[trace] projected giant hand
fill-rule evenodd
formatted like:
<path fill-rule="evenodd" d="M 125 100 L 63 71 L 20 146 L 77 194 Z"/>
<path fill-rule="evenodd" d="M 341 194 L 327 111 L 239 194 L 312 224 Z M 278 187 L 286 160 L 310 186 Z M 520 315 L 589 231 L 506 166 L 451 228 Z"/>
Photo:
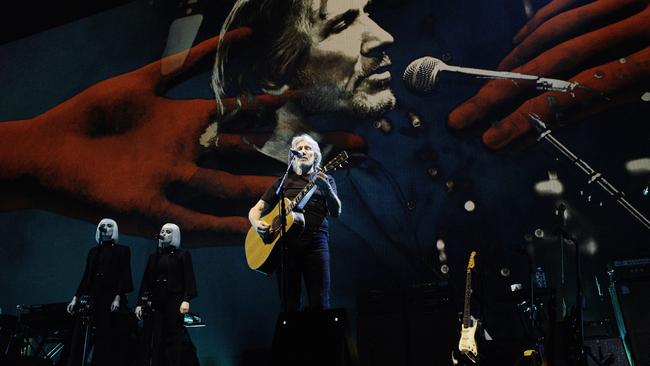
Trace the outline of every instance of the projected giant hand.
<path fill-rule="evenodd" d="M 90 221 L 106 215 L 119 219 L 124 232 L 148 236 L 163 222 L 176 222 L 181 226 L 186 244 L 215 245 L 230 243 L 248 230 L 247 210 L 274 180 L 261 156 L 241 137 L 261 146 L 269 136 L 263 134 L 219 133 L 217 145 L 212 140 L 210 149 L 198 143 L 216 114 L 217 106 L 214 99 L 192 99 L 176 100 L 165 97 L 165 92 L 202 61 L 215 54 L 218 38 L 212 38 L 193 47 L 184 55 L 173 55 L 130 72 L 107 79 L 89 87 L 73 97 L 34 118 L 0 123 L 0 182 L 2 197 L 0 209 L 7 211 L 24 208 L 39 208 Z M 341 132 L 326 134 L 326 139 L 334 144 L 341 143 L 343 148 L 365 144 L 358 136 Z M 249 109 L 283 103 L 283 98 L 265 95 L 244 102 L 242 108 Z M 247 37 L 251 30 L 242 27 L 225 35 L 224 42 L 232 42 Z M 166 74 L 161 73 L 161 64 L 186 56 L 182 66 Z M 236 106 L 235 100 L 227 99 L 223 102 L 226 112 Z M 203 165 L 206 154 L 213 160 Z"/>
<path fill-rule="evenodd" d="M 513 39 L 518 45 L 500 62 L 499 69 L 570 80 L 586 87 L 574 89 L 573 93 L 551 92 L 530 96 L 530 89 L 505 80 L 497 80 L 486 83 L 477 94 L 454 109 L 449 116 L 449 125 L 454 128 L 463 128 L 506 111 L 503 118 L 483 133 L 483 142 L 492 149 L 501 149 L 530 129 L 527 117 L 529 113 L 535 113 L 550 124 L 566 123 L 620 104 L 640 99 L 642 94 L 647 91 L 647 83 L 650 72 L 650 8 L 646 0 L 602 0 L 571 8 L 577 0 L 554 0 L 538 11 Z"/>

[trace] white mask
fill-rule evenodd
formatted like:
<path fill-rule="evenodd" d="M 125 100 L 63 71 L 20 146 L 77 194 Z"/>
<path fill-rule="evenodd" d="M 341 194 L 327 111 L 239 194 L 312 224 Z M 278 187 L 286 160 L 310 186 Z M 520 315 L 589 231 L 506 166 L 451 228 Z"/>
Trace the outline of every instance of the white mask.
<path fill-rule="evenodd" d="M 160 232 L 159 247 L 163 247 L 172 246 L 179 249 L 181 243 L 180 228 L 175 224 L 171 223 L 167 223 L 163 225 Z"/>
<path fill-rule="evenodd" d="M 98 223 L 97 227 L 95 237 L 96 242 L 99 243 L 103 241 L 113 240 L 114 242 L 118 242 L 119 234 L 118 226 L 115 220 L 108 218 L 104 218 Z"/>

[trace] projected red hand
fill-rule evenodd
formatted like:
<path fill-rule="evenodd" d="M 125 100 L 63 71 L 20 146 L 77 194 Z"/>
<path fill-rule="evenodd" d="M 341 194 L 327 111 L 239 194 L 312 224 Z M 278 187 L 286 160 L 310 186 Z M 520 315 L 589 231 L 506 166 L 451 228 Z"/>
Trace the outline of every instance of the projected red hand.
<path fill-rule="evenodd" d="M 543 120 L 552 124 L 559 122 L 566 123 L 620 104 L 640 99 L 650 76 L 650 8 L 646 0 L 601 0 L 571 9 L 576 0 L 554 0 L 538 11 L 530 21 L 518 32 L 513 41 L 519 44 L 500 62 L 499 69 L 548 77 L 565 78 L 588 87 L 575 89 L 573 93 L 546 92 L 528 99 L 513 110 L 507 110 L 508 115 L 483 133 L 483 142 L 491 149 L 501 149 L 530 129 L 527 113 L 535 113 Z M 504 80 L 497 80 L 486 83 L 477 94 L 454 109 L 449 116 L 449 126 L 459 129 L 466 127 L 504 110 L 505 106 L 521 98 L 530 90 Z M 602 60 L 597 66 L 589 63 L 594 60 Z"/>
<path fill-rule="evenodd" d="M 207 57 L 214 55 L 218 41 L 216 37 L 192 47 L 181 67 L 165 75 L 161 71 L 161 65 L 184 55 L 173 55 L 125 74 L 110 78 L 93 85 L 61 104 L 31 119 L 0 123 L 0 135 L 5 142 L 0 144 L 0 191 L 2 195 L 0 209 L 7 211 L 23 208 L 40 208 L 94 222 L 103 216 L 115 217 L 123 232 L 147 236 L 156 232 L 162 222 L 176 222 L 183 230 L 183 243 L 193 245 L 215 245 L 236 243 L 248 229 L 247 211 L 273 182 L 276 177 L 261 175 L 245 175 L 236 171 L 202 166 L 197 161 L 209 150 L 201 146 L 199 139 L 216 114 L 217 106 L 214 99 L 173 100 L 163 94 L 191 69 Z M 242 141 L 242 136 L 261 146 L 269 136 L 260 134 L 219 133 L 218 147 L 214 151 L 219 159 L 237 158 L 251 172 L 264 172 L 263 165 L 267 164 L 255 150 Z M 342 132 L 325 134 L 327 141 L 341 148 L 363 149 L 366 143 L 357 135 Z M 250 103 L 244 103 L 244 109 L 283 104 L 287 98 L 263 96 Z M 242 27 L 226 34 L 223 42 L 233 42 L 247 37 L 252 30 Z M 235 100 L 223 100 L 226 111 L 235 107 Z M 175 191 L 183 192 L 180 199 L 173 198 Z"/>

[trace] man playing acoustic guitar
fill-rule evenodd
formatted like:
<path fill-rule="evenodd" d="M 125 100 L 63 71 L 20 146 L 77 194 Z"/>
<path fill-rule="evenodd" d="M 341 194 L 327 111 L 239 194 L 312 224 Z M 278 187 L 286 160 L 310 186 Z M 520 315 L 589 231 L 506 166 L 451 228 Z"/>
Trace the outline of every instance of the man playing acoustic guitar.
<path fill-rule="evenodd" d="M 322 157 L 319 145 L 311 136 L 304 134 L 292 138 L 291 148 L 302 156 L 293 160 L 292 169 L 285 181 L 285 196 L 289 199 L 296 197 L 313 178 L 316 188 L 312 194 L 307 194 L 298 207 L 303 207 L 305 222 L 303 232 L 294 240 L 287 243 L 286 279 L 286 311 L 296 311 L 300 310 L 300 301 L 301 279 L 304 278 L 310 309 L 329 309 L 330 270 L 329 259 L 329 240 L 327 215 L 338 217 L 341 211 L 341 203 L 336 192 L 336 186 L 333 178 L 319 170 Z M 265 214 L 279 202 L 275 193 L 281 180 L 277 180 L 250 210 L 248 216 L 252 226 L 262 238 L 269 233 L 272 223 L 260 219 Z"/>

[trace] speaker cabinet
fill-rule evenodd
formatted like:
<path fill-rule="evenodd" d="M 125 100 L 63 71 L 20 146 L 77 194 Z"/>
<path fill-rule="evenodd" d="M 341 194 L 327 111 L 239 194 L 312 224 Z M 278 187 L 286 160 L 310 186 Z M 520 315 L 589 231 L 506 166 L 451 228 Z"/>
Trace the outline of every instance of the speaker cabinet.
<path fill-rule="evenodd" d="M 624 335 L 624 340 L 636 365 L 650 365 L 650 312 L 647 307 L 650 302 L 650 259 L 636 259 L 632 260 L 615 261 L 611 267 L 611 281 L 610 292 L 618 325 Z"/>

